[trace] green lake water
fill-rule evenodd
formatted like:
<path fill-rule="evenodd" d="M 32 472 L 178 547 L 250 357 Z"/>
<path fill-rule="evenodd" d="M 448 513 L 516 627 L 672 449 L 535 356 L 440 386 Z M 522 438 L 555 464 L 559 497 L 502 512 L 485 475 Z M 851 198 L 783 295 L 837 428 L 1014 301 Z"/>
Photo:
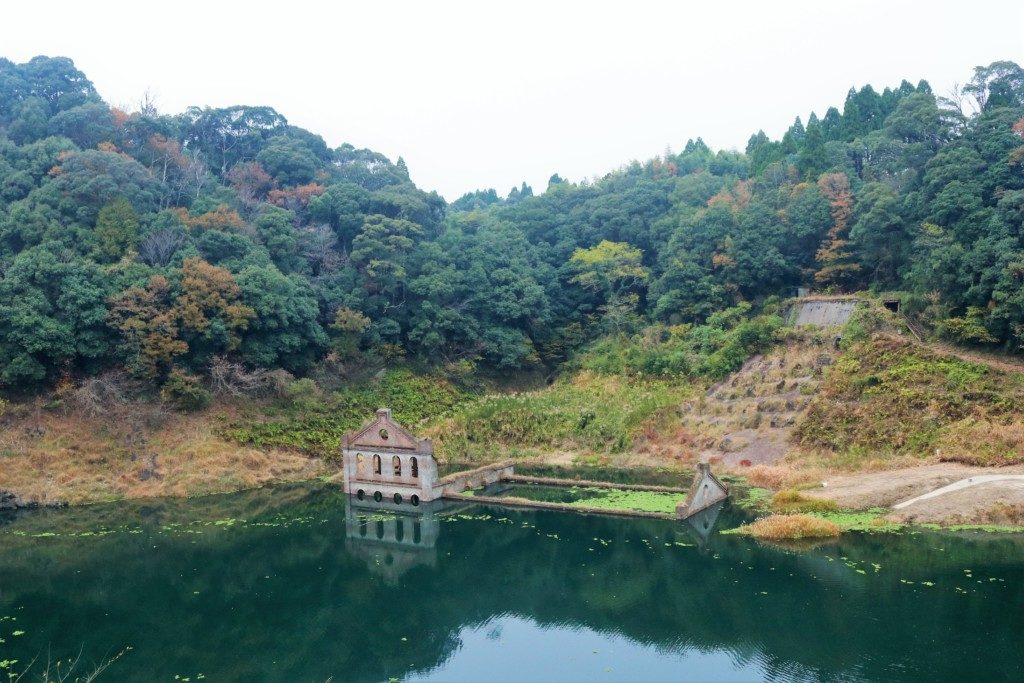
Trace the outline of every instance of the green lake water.
<path fill-rule="evenodd" d="M 408 508 L 400 516 L 354 505 L 334 487 L 291 486 L 201 499 L 94 506 L 0 517 L 0 641 L 0 681 L 30 662 L 80 657 L 80 666 L 126 651 L 101 677 L 102 681 L 816 681 L 1024 681 L 1024 536 L 967 532 L 856 534 L 794 551 L 715 531 L 738 523 L 743 513 L 729 509 L 699 524 L 488 507 L 471 502 Z"/>

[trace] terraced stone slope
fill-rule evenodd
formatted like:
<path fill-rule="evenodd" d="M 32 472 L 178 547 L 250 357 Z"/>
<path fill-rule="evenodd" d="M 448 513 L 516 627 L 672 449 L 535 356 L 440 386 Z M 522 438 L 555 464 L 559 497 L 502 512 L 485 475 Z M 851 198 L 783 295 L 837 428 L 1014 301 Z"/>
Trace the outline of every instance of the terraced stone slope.
<path fill-rule="evenodd" d="M 824 369 L 831 365 L 838 353 L 828 336 L 809 335 L 801 339 L 785 343 L 765 354 L 751 357 L 739 371 L 709 389 L 702 397 L 683 405 L 683 423 L 700 457 L 734 466 L 772 463 L 785 455 L 789 447 L 789 438 L 799 416 L 806 408 L 819 385 Z"/>

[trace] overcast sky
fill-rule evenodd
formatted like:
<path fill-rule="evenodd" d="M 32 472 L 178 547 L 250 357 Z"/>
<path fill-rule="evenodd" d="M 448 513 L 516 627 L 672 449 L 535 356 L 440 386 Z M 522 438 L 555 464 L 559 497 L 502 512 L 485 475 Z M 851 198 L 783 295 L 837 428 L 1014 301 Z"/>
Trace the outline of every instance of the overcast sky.
<path fill-rule="evenodd" d="M 759 127 L 776 139 L 796 117 L 841 104 L 849 87 L 869 83 L 877 88 L 926 78 L 938 94 L 970 78 L 973 66 L 1007 58 L 1024 64 L 1024 1 L 896 2 L 642 2 L 409 2 L 312 3 L 299 0 L 270 3 L 179 0 L 171 3 L 51 2 L 5 4 L 0 31 L 0 54 L 19 63 L 39 54 L 70 56 L 111 104 L 134 105 L 149 88 L 163 113 L 176 113 L 191 105 L 267 104 L 300 126 L 323 136 L 331 148 L 346 142 L 405 159 L 416 184 L 452 199 L 474 189 L 493 187 L 503 194 L 524 180 L 541 192 L 553 172 L 572 180 L 599 176 L 630 161 L 680 149 L 688 138 L 700 136 L 713 148 L 741 148 Z"/>

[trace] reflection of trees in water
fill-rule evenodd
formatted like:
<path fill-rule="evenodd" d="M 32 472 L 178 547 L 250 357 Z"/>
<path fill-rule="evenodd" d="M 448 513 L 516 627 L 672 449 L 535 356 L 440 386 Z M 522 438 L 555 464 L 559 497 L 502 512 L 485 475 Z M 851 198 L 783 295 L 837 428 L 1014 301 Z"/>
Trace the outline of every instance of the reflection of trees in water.
<path fill-rule="evenodd" d="M 55 652 L 76 650 L 83 643 L 99 658 L 106 649 L 131 643 L 136 649 L 118 665 L 116 677 L 140 679 L 158 672 L 204 672 L 208 678 L 257 679 L 267 678 L 377 680 L 435 667 L 454 652 L 459 631 L 500 614 L 518 615 L 545 625 L 572 625 L 621 634 L 659 648 L 727 649 L 740 661 L 756 661 L 780 675 L 892 677 L 892 664 L 903 662 L 910 678 L 918 667 L 952 677 L 974 678 L 976 660 L 962 655 L 977 644 L 996 671 L 1015 671 L 1022 640 L 1019 612 L 1008 607 L 1024 599 L 1021 538 L 995 536 L 955 538 L 938 535 L 850 537 L 800 555 L 734 537 L 712 536 L 705 551 L 673 544 L 697 542 L 682 525 L 661 521 L 475 508 L 495 519 L 439 521 L 430 562 L 414 562 L 396 574 L 378 570 L 371 556 L 354 551 L 343 514 L 345 499 L 330 491 L 298 488 L 193 501 L 162 506 L 141 522 L 138 507 L 69 511 L 69 526 L 86 529 L 90 515 L 110 526 L 141 525 L 145 532 L 73 539 L 26 539 L 9 536 L 10 529 L 43 531 L 43 523 L 24 517 L 5 529 L 0 541 L 9 551 L 0 556 L 0 612 L 23 604 L 24 648 L 52 646 Z M 989 592 L 987 602 L 955 593 L 949 585 L 970 567 L 976 576 L 999 575 L 1008 581 L 978 588 Z M 202 526 L 200 535 L 160 529 L 199 518 L 248 520 L 232 527 Z M 870 562 L 881 564 L 886 574 L 866 577 L 824 556 L 846 556 L 873 573 Z M 898 579 L 935 581 L 943 588 L 911 590 Z M 934 647 L 949 642 L 958 628 L 957 647 Z"/>

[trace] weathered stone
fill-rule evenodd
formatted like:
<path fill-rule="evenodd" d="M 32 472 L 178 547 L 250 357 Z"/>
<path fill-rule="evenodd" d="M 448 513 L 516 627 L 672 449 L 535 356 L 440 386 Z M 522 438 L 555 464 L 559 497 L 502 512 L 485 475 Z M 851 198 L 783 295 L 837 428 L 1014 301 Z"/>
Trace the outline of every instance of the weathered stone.
<path fill-rule="evenodd" d="M 18 496 L 11 492 L 3 490 L 0 490 L 0 510 L 11 510 L 19 508 L 23 506 Z"/>
<path fill-rule="evenodd" d="M 748 439 L 742 437 L 732 436 L 728 436 L 719 441 L 719 449 L 727 453 L 741 450 L 750 443 Z"/>
<path fill-rule="evenodd" d="M 684 520 L 726 499 L 729 494 L 728 487 L 719 480 L 712 474 L 708 463 L 699 463 L 697 472 L 685 501 L 677 506 L 677 515 Z"/>

